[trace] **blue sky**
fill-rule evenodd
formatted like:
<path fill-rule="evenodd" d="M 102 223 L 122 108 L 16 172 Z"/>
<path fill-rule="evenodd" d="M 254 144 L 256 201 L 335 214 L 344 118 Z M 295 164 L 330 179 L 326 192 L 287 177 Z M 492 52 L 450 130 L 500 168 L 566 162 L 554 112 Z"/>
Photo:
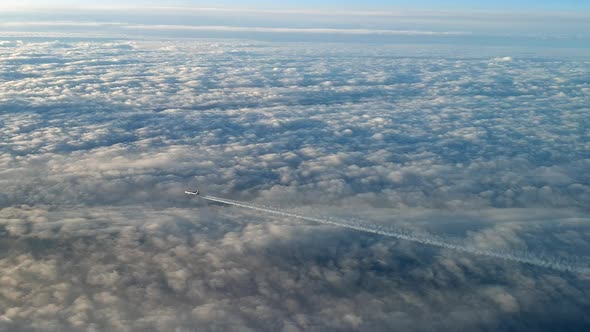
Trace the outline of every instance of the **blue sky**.
<path fill-rule="evenodd" d="M 300 1 L 289 0 L 280 2 L 280 6 L 301 7 L 345 7 L 359 9 L 384 9 L 400 7 L 407 8 L 431 8 L 436 9 L 440 8 L 457 9 L 497 9 L 510 8 L 533 9 L 559 9 L 563 10 L 578 9 L 590 9 L 590 4 L 588 1 L 573 0 L 559 1 L 536 1 L 532 0 L 514 1 L 503 0 L 495 1 L 483 1 L 461 0 L 444 1 L 424 0 L 378 0 L 358 1 L 346 0 L 342 1 L 334 0 L 322 1 L 304 0 Z M 276 1 L 262 1 L 216 1 L 207 3 L 222 3 L 228 5 L 243 6 L 278 7 Z M 178 3 L 193 4 L 198 4 L 206 2 L 204 1 L 177 1 Z M 135 2 L 141 3 L 144 1 L 136 1 Z"/>
<path fill-rule="evenodd" d="M 309 0 L 288 0 L 280 2 L 267 0 L 244 1 L 228 0 L 174 0 L 170 1 L 154 0 L 104 0 L 99 2 L 84 0 L 24 0 L 17 3 L 1 3 L 0 23 L 4 32 L 37 32 L 46 35 L 53 32 L 95 33 L 132 36 L 235 38 L 274 40 L 293 41 L 346 41 L 449 43 L 485 45 L 571 47 L 588 49 L 590 34 L 590 6 L 589 2 L 572 0 L 566 1 L 477 1 L 455 0 L 442 2 L 430 0 L 370 0 L 361 2 L 348 0 L 341 1 L 331 0 L 316 2 Z M 421 32 L 422 38 L 409 37 L 396 38 L 380 36 L 384 31 L 388 34 L 402 32 Z M 232 31 L 204 31 L 199 31 L 211 26 L 220 27 L 231 27 Z M 107 23 L 114 24 L 96 29 L 95 23 Z M 357 37 L 350 35 L 350 29 L 356 29 Z M 264 31 L 252 31 L 257 28 L 268 29 Z M 12 8 L 19 14 L 10 14 Z M 334 32 L 338 32 L 339 38 L 334 38 Z M 432 32 L 439 37 L 427 36 Z M 37 7 L 43 10 L 28 10 Z M 341 38 L 345 32 L 348 38 Z"/>
<path fill-rule="evenodd" d="M 547 10 L 590 10 L 590 2 L 582 0 L 574 0 L 552 1 L 543 0 L 539 1 L 529 0 L 511 1 L 507 0 L 487 1 L 454 0 L 450 1 L 418 0 L 377 0 L 357 1 L 345 0 L 341 1 L 335 0 L 325 0 L 320 2 L 311 0 L 287 0 L 278 2 L 266 0 L 245 1 L 235 0 L 214 1 L 206 0 L 175 0 L 171 1 L 151 0 L 128 0 L 116 1 L 108 0 L 99 2 L 87 0 L 29 0 L 19 2 L 19 5 L 36 6 L 43 6 L 80 5 L 84 6 L 111 5 L 125 5 L 129 4 L 138 5 L 195 6 L 205 6 L 251 8 L 344 8 L 377 10 L 381 9 L 402 8 L 441 9 L 496 9 Z M 4 5 L 1 7 L 10 7 L 10 5 Z"/>

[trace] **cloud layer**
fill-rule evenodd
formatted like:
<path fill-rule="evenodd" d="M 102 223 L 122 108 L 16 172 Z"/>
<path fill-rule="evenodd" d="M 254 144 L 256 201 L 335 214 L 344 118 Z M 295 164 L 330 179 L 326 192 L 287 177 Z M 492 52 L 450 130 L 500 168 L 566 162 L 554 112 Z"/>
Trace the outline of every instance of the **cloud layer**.
<path fill-rule="evenodd" d="M 590 68 L 585 60 L 533 57 L 522 54 L 487 54 L 483 51 L 415 48 L 400 46 L 357 48 L 344 43 L 325 46 L 237 41 L 60 41 L 8 40 L 0 43 L 0 176 L 0 330 L 255 330 L 282 331 L 413 330 L 502 330 L 583 329 L 589 326 L 588 276 L 567 274 L 441 250 L 356 232 L 274 218 L 183 198 L 182 190 L 197 186 L 217 195 L 276 205 L 292 210 L 354 218 L 438 234 L 484 249 L 528 250 L 565 259 L 575 256 L 584 261 L 590 246 L 587 209 L 590 204 L 590 148 L 588 114 Z"/>

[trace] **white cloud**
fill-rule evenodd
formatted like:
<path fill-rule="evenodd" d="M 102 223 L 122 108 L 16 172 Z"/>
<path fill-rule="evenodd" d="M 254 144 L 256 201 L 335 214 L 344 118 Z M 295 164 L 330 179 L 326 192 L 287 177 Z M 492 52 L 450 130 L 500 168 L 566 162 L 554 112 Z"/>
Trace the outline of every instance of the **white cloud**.
<path fill-rule="evenodd" d="M 229 26 L 211 25 L 176 25 L 141 24 L 89 22 L 63 21 L 31 21 L 29 22 L 0 22 L 0 27 L 11 28 L 50 27 L 73 28 L 117 28 L 137 30 L 162 30 L 195 31 L 200 31 L 241 32 L 283 33 L 325 34 L 366 35 L 391 35 L 414 36 L 454 36 L 467 35 L 470 33 L 458 31 L 441 31 L 407 30 L 375 29 L 331 28 L 309 28 L 275 27 L 274 28 L 264 27 Z"/>
<path fill-rule="evenodd" d="M 200 31 L 212 31 L 235 32 L 253 32 L 276 33 L 300 33 L 323 34 L 341 34 L 364 35 L 404 35 L 408 36 L 421 35 L 437 36 L 464 35 L 469 33 L 451 31 L 447 32 L 411 30 L 396 30 L 374 29 L 353 29 L 305 28 L 276 28 L 254 27 L 217 26 L 200 26 L 178 25 L 127 25 L 126 28 L 131 29 L 158 30 L 177 30 Z"/>
<path fill-rule="evenodd" d="M 487 330 L 502 327 L 537 330 L 546 324 L 547 315 L 566 326 L 587 325 L 588 297 L 585 277 L 442 251 L 395 240 L 284 219 L 272 219 L 253 213 L 186 199 L 181 191 L 196 185 L 211 193 L 281 206 L 301 212 L 357 218 L 443 235 L 484 249 L 544 251 L 562 257 L 590 251 L 588 219 L 583 210 L 590 202 L 590 191 L 584 127 L 588 70 L 583 61 L 523 58 L 494 67 L 486 57 L 406 53 L 403 47 L 350 49 L 349 45 L 300 45 L 237 41 L 63 41 L 40 43 L 26 40 L 4 43 L 0 52 L 0 213 L 0 265 L 0 329 L 89 330 L 366 330 Z M 531 318 L 525 327 L 516 312 Z M 570 99 L 557 96 L 558 91 L 567 91 Z"/>
<path fill-rule="evenodd" d="M 508 56 L 506 56 L 502 57 L 494 58 L 493 61 L 498 62 L 509 62 L 513 61 L 512 57 Z"/>

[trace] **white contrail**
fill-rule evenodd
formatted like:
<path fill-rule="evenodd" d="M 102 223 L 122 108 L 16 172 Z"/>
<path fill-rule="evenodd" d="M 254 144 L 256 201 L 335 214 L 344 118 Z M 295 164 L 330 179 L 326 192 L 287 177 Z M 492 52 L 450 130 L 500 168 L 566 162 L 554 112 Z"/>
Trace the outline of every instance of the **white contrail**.
<path fill-rule="evenodd" d="M 208 195 L 200 195 L 198 196 L 206 200 L 254 210 L 277 215 L 341 227 L 387 236 L 433 246 L 451 249 L 477 255 L 482 255 L 497 258 L 563 271 L 586 274 L 590 274 L 590 268 L 586 267 L 581 267 L 576 264 L 563 260 L 558 260 L 547 258 L 540 258 L 532 254 L 524 252 L 517 254 L 509 252 L 495 251 L 467 246 L 450 242 L 433 235 L 417 235 L 407 231 L 394 229 L 389 227 L 354 221 L 350 221 L 327 218 L 316 218 L 283 211 L 270 207 L 261 206 L 243 202 L 226 199 Z"/>

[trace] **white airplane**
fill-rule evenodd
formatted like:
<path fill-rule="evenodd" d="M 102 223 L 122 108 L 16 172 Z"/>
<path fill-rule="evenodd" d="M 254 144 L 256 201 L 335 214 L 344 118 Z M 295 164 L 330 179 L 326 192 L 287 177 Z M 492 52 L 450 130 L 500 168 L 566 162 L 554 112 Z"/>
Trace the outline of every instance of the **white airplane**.
<path fill-rule="evenodd" d="M 199 195 L 199 190 L 195 190 L 197 191 L 185 191 L 184 193 L 188 195 Z"/>

